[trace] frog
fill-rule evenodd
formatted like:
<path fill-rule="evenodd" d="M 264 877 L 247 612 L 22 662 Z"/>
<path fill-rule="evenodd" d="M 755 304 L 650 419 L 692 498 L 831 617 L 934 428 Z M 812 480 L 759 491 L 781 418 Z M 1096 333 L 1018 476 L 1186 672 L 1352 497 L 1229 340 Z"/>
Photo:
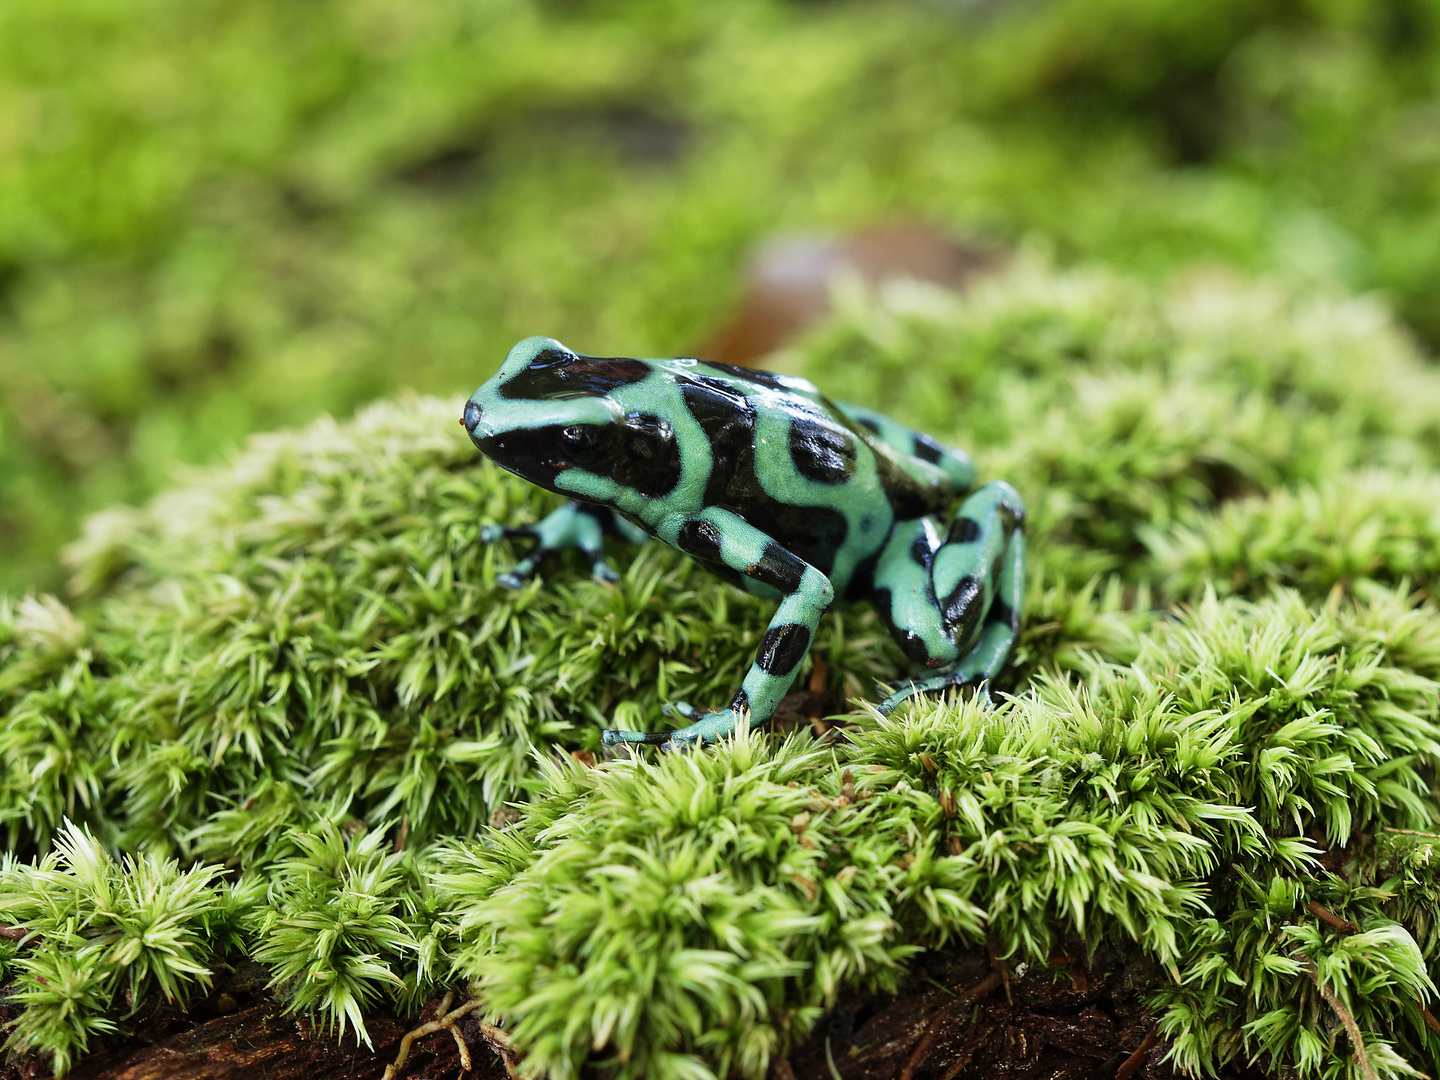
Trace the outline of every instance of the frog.
<path fill-rule="evenodd" d="M 1004 664 L 1018 633 L 1025 588 L 1025 503 L 1014 487 L 999 479 L 978 486 L 971 457 L 870 408 L 828 398 L 802 377 L 681 357 L 660 359 L 585 356 L 548 337 L 530 337 L 511 348 L 497 373 L 470 395 L 460 421 L 478 451 L 502 468 L 567 499 L 559 508 L 529 527 L 485 526 L 480 539 L 488 544 L 507 536 L 529 539 L 534 550 L 497 580 L 502 587 L 521 588 L 548 556 L 573 548 L 586 554 L 596 579 L 617 580 L 603 553 L 607 534 L 631 541 L 660 540 L 752 594 L 779 601 L 748 670 L 728 706 L 700 711 L 680 701 L 665 710 L 691 723 L 672 731 L 603 730 L 604 747 L 655 745 L 670 752 L 710 744 L 770 720 L 802 668 L 823 614 L 835 603 L 869 602 L 915 671 L 877 707 L 885 715 L 913 696 L 956 691 L 984 694 Z"/>

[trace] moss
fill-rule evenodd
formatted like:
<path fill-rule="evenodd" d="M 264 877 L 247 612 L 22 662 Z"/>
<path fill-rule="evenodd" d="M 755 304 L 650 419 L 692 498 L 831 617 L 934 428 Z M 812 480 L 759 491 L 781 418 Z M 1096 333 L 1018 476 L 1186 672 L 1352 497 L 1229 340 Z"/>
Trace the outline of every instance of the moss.
<path fill-rule="evenodd" d="M 220 868 L 200 865 L 184 871 L 177 862 L 146 855 L 119 864 L 89 835 L 70 824 L 57 838 L 54 852 L 27 866 L 7 858 L 0 872 L 0 918 L 27 931 L 20 944 L 32 944 L 12 962 L 18 976 L 10 1001 L 21 1008 L 7 1044 L 18 1051 L 37 1050 L 48 1054 L 56 1074 L 62 1074 L 86 1050 L 90 1036 L 115 1031 L 123 1000 L 130 1016 L 156 998 L 182 1006 L 196 988 L 209 988 L 212 972 L 208 965 L 234 944 L 234 909 L 224 889 L 214 884 Z"/>
<path fill-rule="evenodd" d="M 1403 1076 L 1435 1059 L 1437 1043 L 1420 1010 L 1440 973 L 1431 836 L 1440 828 L 1440 617 L 1431 598 L 1428 542 L 1440 380 L 1379 304 L 1212 273 L 1157 290 L 1110 270 L 1061 271 L 1027 258 L 960 299 L 913 287 L 848 299 L 836 321 L 783 360 L 792 369 L 975 449 L 984 475 L 1012 478 L 1032 508 L 1035 567 L 1020 644 L 998 708 L 929 700 L 883 720 L 858 704 L 904 668 L 868 609 L 827 616 L 814 651 L 849 704 L 839 741 L 757 733 L 695 755 L 588 762 L 602 725 L 659 726 L 663 701 L 727 698 L 758 642 L 771 611 L 658 546 L 612 551 L 619 585 L 593 583 L 582 560 L 561 559 L 519 593 L 495 585 L 516 551 L 477 543 L 480 523 L 537 517 L 554 501 L 478 459 L 454 424 L 459 402 L 411 398 L 253 441 L 231 460 L 135 509 L 96 515 L 66 556 L 80 605 L 32 597 L 0 606 L 0 821 L 17 856 L 0 876 L 0 914 L 40 936 L 8 962 L 25 1009 L 10 1044 L 65 1063 L 124 1018 L 122 983 L 142 1004 L 194 994 L 215 960 L 244 954 L 266 965 L 280 1000 L 349 1030 L 380 1006 L 408 1009 L 452 976 L 469 978 L 536 1071 L 570 1077 L 594 1059 L 620 1076 L 758 1076 L 848 988 L 890 986 L 918 948 L 995 946 L 1018 964 L 1111 942 L 1137 959 L 1171 1060 L 1194 1073 L 1253 1058 L 1276 1074 L 1332 1078 L 1356 1068 L 1346 1028 L 1316 1040 L 1342 1003 L 1378 1075 Z M 98 968 L 134 922 L 121 897 L 147 874 L 171 905 L 167 933 L 186 945 Z M 1352 936 L 1317 922 L 1311 904 L 1359 924 Z M 1362 384 L 1356 364 L 1385 374 Z"/>

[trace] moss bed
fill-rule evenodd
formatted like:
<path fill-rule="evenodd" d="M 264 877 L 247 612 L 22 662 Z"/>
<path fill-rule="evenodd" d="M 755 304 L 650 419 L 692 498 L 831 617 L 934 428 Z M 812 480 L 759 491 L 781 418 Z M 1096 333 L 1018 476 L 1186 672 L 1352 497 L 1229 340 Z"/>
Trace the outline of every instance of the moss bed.
<path fill-rule="evenodd" d="M 863 704 L 903 668 L 868 608 L 827 615 L 813 651 L 830 723 L 746 736 L 699 754 L 595 761 L 601 726 L 660 726 L 664 700 L 721 701 L 740 679 L 770 612 L 658 544 L 613 552 L 619 585 L 592 582 L 579 561 L 561 560 L 519 593 L 495 585 L 516 551 L 477 543 L 480 524 L 538 516 L 554 499 L 481 461 L 455 425 L 460 400 L 404 399 L 268 436 L 139 509 L 99 513 L 65 555 L 77 603 L 34 595 L 0 606 L 0 825 L 9 851 L 0 874 L 0 961 L 11 992 L 10 1050 L 67 1070 L 92 1045 L 122 1037 L 145 1008 L 202 997 L 220 965 L 258 962 L 278 1002 L 363 1038 L 375 1011 L 412 1013 L 443 986 L 467 982 L 513 1041 L 525 1073 L 683 1079 L 763 1074 L 847 993 L 893 988 L 922 949 L 989 948 L 1010 967 L 1116 947 L 1144 961 L 1143 1001 L 1169 1065 L 1202 1076 L 1249 1063 L 1275 1077 L 1433 1076 L 1440 1050 L 1433 1010 L 1440 967 L 1440 614 L 1432 594 L 1440 535 L 1440 377 L 1376 300 L 1293 290 L 1216 271 L 1187 274 L 1160 290 L 1098 267 L 1061 271 L 1027 254 L 959 298 L 915 285 L 844 297 L 835 320 L 776 363 L 974 450 L 983 474 L 1013 481 L 1031 504 L 1034 565 L 1020 643 L 995 710 L 955 699 L 922 702 L 884 721 Z"/>

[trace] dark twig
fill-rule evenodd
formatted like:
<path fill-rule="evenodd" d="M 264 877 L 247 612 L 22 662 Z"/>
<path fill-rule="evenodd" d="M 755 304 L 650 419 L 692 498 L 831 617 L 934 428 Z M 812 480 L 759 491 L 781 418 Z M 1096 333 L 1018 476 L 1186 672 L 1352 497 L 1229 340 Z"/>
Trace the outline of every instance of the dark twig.
<path fill-rule="evenodd" d="M 940 1010 L 927 1022 L 925 1032 L 898 1076 L 896 1080 L 912 1080 L 915 1069 L 925 1058 L 938 1036 L 941 1025 L 958 1007 L 978 1001 L 999 987 L 1005 981 L 1000 970 L 996 970 L 989 975 L 977 985 L 962 993 Z"/>
<path fill-rule="evenodd" d="M 1316 902 L 1310 901 L 1306 906 L 1308 911 L 1320 921 L 1328 925 L 1339 932 L 1347 935 L 1359 932 L 1358 924 L 1353 921 L 1340 918 Z"/>
<path fill-rule="evenodd" d="M 1316 966 L 1313 960 L 1301 954 L 1294 955 L 1310 976 L 1320 994 L 1333 1010 L 1345 1028 L 1354 1048 L 1354 1058 L 1365 1080 L 1379 1080 L 1370 1063 L 1364 1045 L 1362 1033 L 1353 1015 L 1339 998 L 1321 980 Z"/>
<path fill-rule="evenodd" d="M 1149 1052 L 1158 1042 L 1158 1026 L 1152 1026 L 1140 1045 L 1121 1065 L 1117 1071 L 1116 1080 L 1126 1080 L 1142 1066 Z"/>
<path fill-rule="evenodd" d="M 1426 1025 L 1436 1034 L 1440 1036 L 1440 1022 L 1426 1007 L 1421 999 L 1417 997 L 1416 1002 L 1417 1006 Z"/>
<path fill-rule="evenodd" d="M 1383 826 L 1381 831 L 1393 834 L 1412 836 L 1440 840 L 1440 833 L 1428 832 L 1404 829 L 1393 827 Z"/>

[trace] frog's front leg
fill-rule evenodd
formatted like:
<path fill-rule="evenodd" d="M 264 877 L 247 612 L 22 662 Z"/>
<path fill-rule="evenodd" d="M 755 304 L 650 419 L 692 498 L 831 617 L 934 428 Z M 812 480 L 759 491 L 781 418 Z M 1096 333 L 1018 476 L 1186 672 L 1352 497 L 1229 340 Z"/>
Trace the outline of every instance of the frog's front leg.
<path fill-rule="evenodd" d="M 519 537 L 536 540 L 536 547 L 510 570 L 497 576 L 497 582 L 505 588 L 519 589 L 546 556 L 565 550 L 579 549 L 591 558 L 593 575 L 602 581 L 615 582 L 619 577 L 603 558 L 603 536 L 608 530 L 632 542 L 643 542 L 647 537 L 643 531 L 608 508 L 575 500 L 570 500 L 532 526 L 520 527 L 486 526 L 481 533 L 482 542 L 491 543 L 503 537 Z"/>
<path fill-rule="evenodd" d="M 943 673 L 912 682 L 880 704 L 880 711 L 887 714 L 906 698 L 918 693 L 933 693 L 959 686 L 982 686 L 1003 666 L 1017 633 L 1025 588 L 1024 503 L 1010 485 L 995 481 L 977 490 L 963 502 L 942 542 L 929 518 L 898 523 L 877 565 L 872 601 L 902 648 L 916 663 Z"/>
<path fill-rule="evenodd" d="M 697 515 L 663 524 L 658 534 L 677 547 L 713 567 L 732 572 L 780 594 L 782 598 L 741 687 L 727 708 L 705 714 L 687 727 L 671 732 L 604 731 L 601 740 L 608 746 L 624 743 L 660 744 L 664 750 L 714 742 L 732 733 L 746 712 L 752 727 L 769 719 L 792 684 L 809 649 L 820 618 L 834 598 L 834 590 L 827 576 L 731 512 L 711 506 Z"/>

